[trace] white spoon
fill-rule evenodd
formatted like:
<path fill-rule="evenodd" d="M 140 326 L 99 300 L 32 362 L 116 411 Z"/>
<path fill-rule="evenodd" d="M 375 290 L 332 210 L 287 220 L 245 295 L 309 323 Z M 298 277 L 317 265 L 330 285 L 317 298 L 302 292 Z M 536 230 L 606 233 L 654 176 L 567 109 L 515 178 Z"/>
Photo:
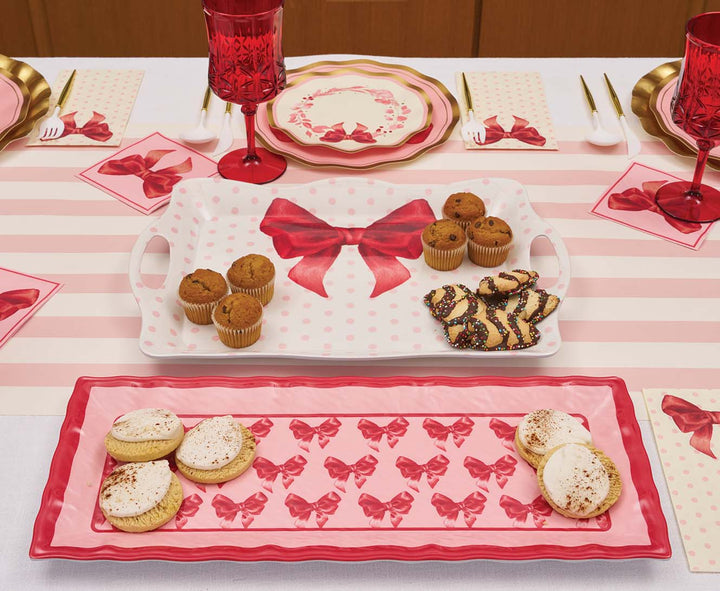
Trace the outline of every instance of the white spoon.
<path fill-rule="evenodd" d="M 180 139 L 184 142 L 190 144 L 202 144 L 207 143 L 213 140 L 217 137 L 216 133 L 205 127 L 208 106 L 211 94 L 211 90 L 209 86 L 206 89 L 202 105 L 200 117 L 197 127 L 180 134 Z"/>
<path fill-rule="evenodd" d="M 593 131 L 585 136 L 586 141 L 594 145 L 601 146 L 612 146 L 618 144 L 623 138 L 608 131 L 602 126 L 593 96 L 586 84 L 582 75 L 580 77 L 587 101 L 591 111 Z"/>

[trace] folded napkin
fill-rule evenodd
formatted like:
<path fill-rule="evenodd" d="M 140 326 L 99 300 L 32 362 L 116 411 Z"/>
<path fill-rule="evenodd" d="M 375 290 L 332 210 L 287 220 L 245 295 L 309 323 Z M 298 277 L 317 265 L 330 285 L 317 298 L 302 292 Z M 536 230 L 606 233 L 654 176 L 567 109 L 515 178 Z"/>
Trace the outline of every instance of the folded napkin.
<path fill-rule="evenodd" d="M 93 145 L 116 146 L 120 145 L 129 119 L 144 72 L 140 70 L 77 70 L 67 101 L 62 109 L 61 116 L 65 124 L 64 135 L 57 139 L 46 141 L 39 140 L 37 126 L 30 136 L 29 146 L 84 146 Z M 48 115 L 52 114 L 57 99 L 72 70 L 64 70 L 58 76 L 53 87 Z"/>
<path fill-rule="evenodd" d="M 474 110 L 475 119 L 486 127 L 486 142 L 481 145 L 470 142 L 465 142 L 466 149 L 508 149 L 557 150 L 558 148 L 541 76 L 536 72 L 465 72 Z M 457 73 L 456 77 L 458 102 L 461 110 L 461 125 L 467 122 L 468 110 L 463 89 L 462 73 Z"/>

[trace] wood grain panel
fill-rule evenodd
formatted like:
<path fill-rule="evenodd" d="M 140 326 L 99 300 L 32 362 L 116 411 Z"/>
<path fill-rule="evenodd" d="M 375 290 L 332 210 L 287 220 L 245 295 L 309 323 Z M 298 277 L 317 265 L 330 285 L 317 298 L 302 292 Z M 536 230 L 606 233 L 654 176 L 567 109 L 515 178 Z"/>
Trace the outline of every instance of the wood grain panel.
<path fill-rule="evenodd" d="M 0 54 L 11 56 L 30 56 L 37 55 L 37 48 L 29 6 L 26 1 L 2 0 L 0 14 Z"/>

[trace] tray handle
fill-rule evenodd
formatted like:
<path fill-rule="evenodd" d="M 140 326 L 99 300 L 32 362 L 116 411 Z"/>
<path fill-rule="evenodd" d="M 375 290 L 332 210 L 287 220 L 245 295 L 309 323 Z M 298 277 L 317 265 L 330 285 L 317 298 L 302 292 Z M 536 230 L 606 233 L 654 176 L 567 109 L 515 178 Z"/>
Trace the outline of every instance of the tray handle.
<path fill-rule="evenodd" d="M 558 259 L 558 267 L 559 271 L 557 283 L 551 288 L 551 292 L 563 301 L 568 291 L 571 274 L 571 268 L 570 257 L 567 248 L 558 231 L 552 226 L 544 222 L 547 226 L 546 230 L 538 233 L 533 239 L 534 240 L 539 237 L 543 237 L 548 239 L 552 246 Z"/>
<path fill-rule="evenodd" d="M 150 294 L 158 291 L 164 288 L 152 288 L 143 283 L 141 273 L 141 263 L 146 249 L 151 240 L 156 237 L 162 237 L 168 243 L 170 250 L 170 258 L 166 278 L 173 268 L 173 251 L 172 242 L 169 237 L 162 232 L 158 225 L 158 220 L 149 225 L 146 229 L 141 232 L 130 253 L 129 270 L 129 279 L 132 292 L 141 310 L 147 309 L 148 302 L 146 301 Z"/>

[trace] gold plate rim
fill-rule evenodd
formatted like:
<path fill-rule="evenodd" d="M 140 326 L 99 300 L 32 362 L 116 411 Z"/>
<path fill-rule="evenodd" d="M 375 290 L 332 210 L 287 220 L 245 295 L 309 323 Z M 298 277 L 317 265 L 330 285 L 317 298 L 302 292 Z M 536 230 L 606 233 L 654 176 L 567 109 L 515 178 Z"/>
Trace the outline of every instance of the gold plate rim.
<path fill-rule="evenodd" d="M 1 66 L 0 67 L 0 76 L 9 80 L 20 90 L 22 97 L 22 102 L 19 115 L 15 121 L 2 132 L 0 132 L 0 142 L 16 128 L 21 123 L 25 121 L 29 110 L 31 97 L 30 92 L 26 84 L 18 77 L 9 70 Z"/>

